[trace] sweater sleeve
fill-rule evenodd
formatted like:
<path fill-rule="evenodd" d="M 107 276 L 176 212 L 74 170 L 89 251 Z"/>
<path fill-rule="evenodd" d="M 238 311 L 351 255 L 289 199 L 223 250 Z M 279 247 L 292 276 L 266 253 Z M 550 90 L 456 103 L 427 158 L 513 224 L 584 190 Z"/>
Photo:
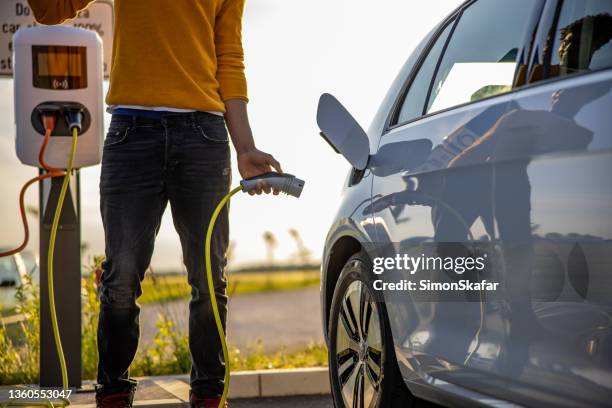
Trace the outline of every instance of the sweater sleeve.
<path fill-rule="evenodd" d="M 244 55 L 241 36 L 242 26 L 242 18 L 245 0 L 224 0 L 224 1 L 215 19 L 215 45 L 217 61 L 217 68 L 216 77 L 220 87 L 219 91 L 223 101 L 234 99 L 240 99 L 248 101 L 247 92 L 247 85 L 244 70 Z"/>
<path fill-rule="evenodd" d="M 85 8 L 95 0 L 27 0 L 34 14 L 36 21 L 42 24 L 49 25 L 60 24 L 69 19 L 76 17 L 79 11 Z"/>

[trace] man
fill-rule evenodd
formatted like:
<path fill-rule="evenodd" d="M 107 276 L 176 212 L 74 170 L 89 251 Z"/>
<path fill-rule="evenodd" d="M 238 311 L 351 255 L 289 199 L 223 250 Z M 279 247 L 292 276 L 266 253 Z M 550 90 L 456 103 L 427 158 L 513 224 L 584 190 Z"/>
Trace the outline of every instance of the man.
<path fill-rule="evenodd" d="M 156 235 L 165 206 L 170 203 L 175 227 L 179 235 L 192 292 L 189 321 L 190 346 L 192 361 L 190 402 L 192 407 L 217 407 L 223 387 L 224 363 L 208 293 L 204 263 L 204 242 L 206 228 L 215 205 L 228 192 L 230 180 L 230 154 L 226 124 L 236 152 L 240 175 L 245 179 L 273 169 L 281 171 L 279 163 L 270 155 L 259 151 L 255 146 L 247 115 L 247 93 L 241 39 L 241 23 L 244 0 L 115 0 L 115 26 L 110 85 L 106 101 L 113 115 L 105 142 L 100 183 L 101 213 L 105 232 L 106 254 L 101 281 L 100 296 L 101 307 L 98 334 L 99 359 L 96 398 L 97 407 L 130 407 L 137 382 L 129 378 L 128 369 L 137 349 L 139 334 L 139 307 L 136 301 L 141 293 L 140 284 L 149 265 Z M 212 241 L 212 260 L 215 290 L 223 320 L 226 315 L 226 283 L 223 272 L 228 241 L 228 215 L 225 209 L 217 222 Z M 57 24 L 74 16 L 92 0 L 28 0 L 36 18 L 41 24 Z M 257 191 L 269 193 L 270 187 L 262 183 Z"/>

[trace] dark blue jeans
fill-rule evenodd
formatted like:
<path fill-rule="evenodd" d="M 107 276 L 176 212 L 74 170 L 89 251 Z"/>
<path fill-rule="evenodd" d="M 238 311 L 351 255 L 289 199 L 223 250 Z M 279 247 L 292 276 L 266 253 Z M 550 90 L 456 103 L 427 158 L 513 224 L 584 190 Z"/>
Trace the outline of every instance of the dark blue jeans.
<path fill-rule="evenodd" d="M 98 346 L 99 354 L 98 379 L 102 392 L 123 388 L 134 383 L 128 376 L 128 369 L 135 355 L 139 339 L 139 307 L 137 300 L 141 293 L 141 284 L 151 260 L 156 235 L 166 206 L 170 204 L 174 225 L 179 236 L 191 291 L 189 323 L 189 342 L 192 360 L 191 387 L 196 394 L 204 397 L 220 395 L 223 389 L 224 365 L 221 346 L 213 317 L 206 277 L 204 251 L 206 229 L 215 206 L 228 191 L 231 179 L 230 150 L 227 131 L 223 117 L 197 111 L 196 113 L 164 113 L 158 118 L 146 118 L 138 116 L 114 115 L 105 141 L 100 182 L 101 212 L 105 234 L 106 254 L 100 288 L 101 309 L 98 330 Z M 211 256 L 216 296 L 224 325 L 226 319 L 227 301 L 224 271 L 228 241 L 228 214 L 225 208 L 218 218 L 212 240 Z"/>

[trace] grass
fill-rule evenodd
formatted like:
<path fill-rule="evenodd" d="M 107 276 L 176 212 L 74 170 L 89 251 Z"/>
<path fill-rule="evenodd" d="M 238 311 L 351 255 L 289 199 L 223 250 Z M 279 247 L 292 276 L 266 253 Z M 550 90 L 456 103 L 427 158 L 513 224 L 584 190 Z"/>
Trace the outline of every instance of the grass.
<path fill-rule="evenodd" d="M 327 366 L 328 362 L 327 348 L 322 344 L 311 344 L 304 350 L 292 353 L 287 353 L 283 350 L 268 354 L 264 353 L 261 343 L 253 350 L 249 350 L 245 353 L 241 353 L 238 349 L 234 348 L 230 353 L 231 369 L 236 371 L 269 369 L 280 368 L 291 368 L 320 367 Z"/>
<path fill-rule="evenodd" d="M 39 354 L 39 333 L 40 305 L 37 286 L 27 279 L 17 291 L 17 305 L 14 311 L 27 317 L 22 321 L 9 327 L 0 324 L 0 385 L 21 384 L 30 384 L 38 382 Z M 174 322 L 166 315 L 161 313 L 156 323 L 157 331 L 152 343 L 138 352 L 130 370 L 132 376 L 166 375 L 188 373 L 191 367 L 187 335 L 174 330 Z M 324 345 L 313 344 L 300 351 L 294 352 L 279 351 L 272 353 L 264 352 L 263 344 L 258 343 L 254 348 L 240 350 L 230 345 L 230 366 L 232 370 L 243 370 L 327 366 L 327 352 Z M 318 271 L 304 271 L 303 272 L 247 273 L 234 274 L 230 278 L 230 290 L 233 294 L 254 293 L 272 290 L 285 290 L 310 286 L 318 284 Z M 94 273 L 90 273 L 83 281 L 82 322 L 82 379 L 95 379 L 98 358 L 96 333 L 98 321 L 99 306 Z M 184 276 L 158 276 L 156 280 L 152 278 L 145 279 L 145 293 L 150 292 L 149 302 L 182 298 L 189 295 L 189 289 Z M 91 272 L 99 268 L 102 258 L 97 257 L 89 268 Z"/>
<path fill-rule="evenodd" d="M 165 375 L 188 373 L 191 366 L 187 335 L 180 334 L 173 330 L 173 323 L 162 315 L 157 323 L 158 330 L 152 345 L 143 351 L 138 353 L 130 369 L 130 376 L 142 376 Z M 264 353 L 263 344 L 258 343 L 253 349 L 242 350 L 230 346 L 230 367 L 232 371 L 256 370 L 280 368 L 313 367 L 327 366 L 327 350 L 324 345 L 316 344 L 309 345 L 306 349 L 288 354 L 284 349 L 273 353 Z"/>
<path fill-rule="evenodd" d="M 245 272 L 228 274 L 228 292 L 230 296 L 245 294 L 297 289 L 318 286 L 320 281 L 319 271 L 315 269 L 300 271 L 264 273 L 258 272 Z M 162 275 L 148 274 L 142 284 L 143 294 L 139 299 L 139 304 L 167 302 L 167 301 L 190 298 L 190 289 L 185 275 Z"/>

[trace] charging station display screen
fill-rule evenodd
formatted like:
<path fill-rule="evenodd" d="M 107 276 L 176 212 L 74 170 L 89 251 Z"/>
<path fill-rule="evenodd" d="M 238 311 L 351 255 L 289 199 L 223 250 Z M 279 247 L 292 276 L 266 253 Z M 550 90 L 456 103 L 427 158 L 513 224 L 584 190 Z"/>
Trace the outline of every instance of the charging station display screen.
<path fill-rule="evenodd" d="M 87 72 L 86 47 L 70 46 L 43 46 L 37 45 L 32 47 L 33 79 L 33 86 L 38 88 L 60 90 L 82 89 L 87 87 Z"/>

